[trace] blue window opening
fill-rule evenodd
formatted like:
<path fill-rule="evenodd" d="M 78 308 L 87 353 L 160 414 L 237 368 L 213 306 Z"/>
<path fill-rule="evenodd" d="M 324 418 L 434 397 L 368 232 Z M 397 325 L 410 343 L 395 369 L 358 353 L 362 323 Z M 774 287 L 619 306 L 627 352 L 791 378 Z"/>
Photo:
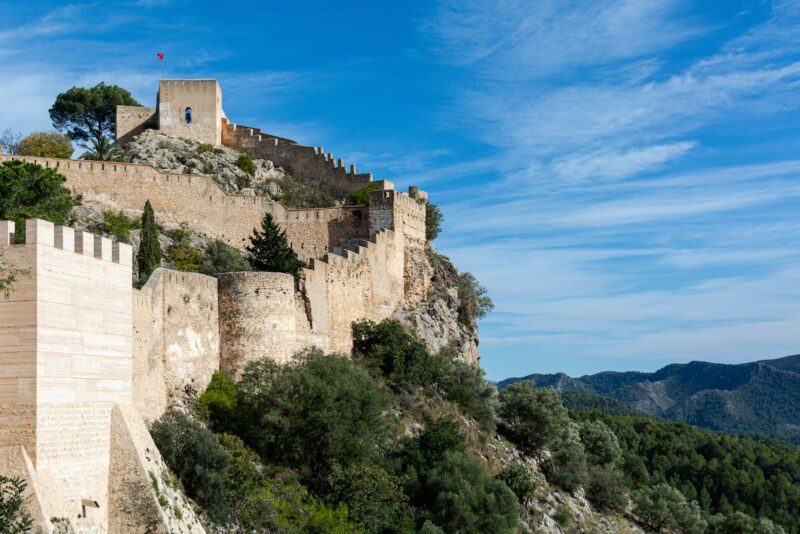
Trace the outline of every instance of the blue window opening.
<path fill-rule="evenodd" d="M 188 106 L 185 111 L 185 123 L 187 124 L 191 124 L 192 122 L 192 109 Z"/>

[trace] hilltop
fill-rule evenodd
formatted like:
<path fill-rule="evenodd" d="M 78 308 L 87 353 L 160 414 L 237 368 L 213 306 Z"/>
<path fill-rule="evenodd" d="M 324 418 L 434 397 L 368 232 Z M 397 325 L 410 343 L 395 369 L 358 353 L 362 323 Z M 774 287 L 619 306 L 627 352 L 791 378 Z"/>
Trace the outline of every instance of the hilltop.
<path fill-rule="evenodd" d="M 795 443 L 800 442 L 800 354 L 781 358 L 732 365 L 697 361 L 684 364 L 671 364 L 653 373 L 631 372 L 605 372 L 573 378 L 563 374 L 535 374 L 503 380 L 497 384 L 500 389 L 520 380 L 533 380 L 538 387 L 551 387 L 561 392 L 574 392 L 612 398 L 631 408 L 649 416 L 687 423 L 712 430 L 733 434 L 767 436 Z"/>

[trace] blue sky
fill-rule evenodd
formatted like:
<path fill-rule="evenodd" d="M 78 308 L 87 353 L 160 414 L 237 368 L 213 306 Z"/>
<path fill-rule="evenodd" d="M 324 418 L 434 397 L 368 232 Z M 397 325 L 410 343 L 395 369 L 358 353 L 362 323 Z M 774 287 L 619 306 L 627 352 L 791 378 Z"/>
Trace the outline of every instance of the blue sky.
<path fill-rule="evenodd" d="M 232 120 L 327 149 L 379 177 L 427 189 L 446 214 L 445 230 L 435 244 L 463 270 L 472 271 L 487 286 L 498 307 L 481 325 L 482 362 L 492 380 L 525 373 L 563 371 L 575 375 L 605 370 L 653 370 L 667 363 L 692 360 L 740 362 L 800 352 L 800 1 L 742 2 L 514 0 L 462 2 L 229 2 L 148 1 L 68 4 L 0 2 L 0 127 L 23 131 L 49 128 L 47 111 L 56 94 L 72 86 L 104 81 L 128 87 L 143 104 L 152 105 L 161 68 L 154 53 L 164 51 L 166 77 L 217 78 L 222 83 L 225 111 Z"/>

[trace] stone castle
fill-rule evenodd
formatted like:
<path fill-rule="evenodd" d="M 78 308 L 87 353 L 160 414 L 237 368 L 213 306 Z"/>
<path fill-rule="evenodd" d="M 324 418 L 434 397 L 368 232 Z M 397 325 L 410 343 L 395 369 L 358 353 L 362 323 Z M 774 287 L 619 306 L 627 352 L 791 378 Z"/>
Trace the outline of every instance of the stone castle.
<path fill-rule="evenodd" d="M 272 161 L 296 175 L 335 181 L 347 192 L 375 182 L 367 205 L 314 209 L 291 209 L 263 197 L 226 194 L 209 175 L 166 173 L 148 165 L 10 156 L 0 156 L 0 162 L 14 158 L 57 169 L 84 204 L 119 211 L 139 211 L 149 199 L 161 223 L 185 223 L 194 231 L 241 248 L 267 211 L 272 214 L 286 232 L 294 249 L 308 264 L 296 280 L 290 274 L 258 272 L 232 273 L 217 277 L 158 269 L 141 290 L 132 289 L 132 250 L 128 245 L 39 220 L 25 222 L 26 244 L 14 244 L 15 223 L 0 220 L 0 246 L 10 262 L 27 270 L 8 299 L 0 298 L 0 474 L 24 477 L 29 484 L 29 509 L 39 529 L 50 533 L 63 521 L 76 532 L 203 532 L 202 527 L 181 494 L 159 481 L 168 475 L 145 426 L 184 396 L 203 390 L 217 369 L 236 376 L 248 362 L 266 356 L 285 363 L 298 351 L 314 345 L 326 351 L 348 353 L 351 345 L 350 323 L 362 319 L 380 320 L 391 317 L 401 306 L 425 300 L 431 276 L 424 263 L 426 194 L 414 187 L 404 194 L 387 181 L 373 182 L 372 174 L 360 174 L 320 148 L 310 147 L 229 122 L 223 111 L 220 85 L 214 80 L 162 80 L 155 108 L 120 106 L 117 110 L 117 139 L 122 143 L 149 128 L 169 135 L 227 147 Z M 478 361 L 474 344 L 461 350 L 471 361 Z"/>

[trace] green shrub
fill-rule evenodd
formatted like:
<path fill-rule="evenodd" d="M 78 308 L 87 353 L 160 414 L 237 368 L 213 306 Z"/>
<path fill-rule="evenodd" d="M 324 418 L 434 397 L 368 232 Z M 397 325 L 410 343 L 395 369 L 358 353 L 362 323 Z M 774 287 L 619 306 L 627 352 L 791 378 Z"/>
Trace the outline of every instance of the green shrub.
<path fill-rule="evenodd" d="M 584 421 L 579 424 L 580 439 L 587 454 L 587 459 L 590 464 L 594 465 L 615 467 L 621 462 L 622 454 L 618 439 L 611 429 L 607 425 L 601 421 Z"/>
<path fill-rule="evenodd" d="M 741 512 L 735 512 L 729 515 L 717 514 L 709 517 L 708 524 L 707 534 L 784 534 L 785 530 L 768 519 L 764 518 L 760 518 L 756 519 Z"/>
<path fill-rule="evenodd" d="M 173 240 L 172 244 L 168 247 L 166 254 L 166 260 L 171 264 L 179 271 L 194 272 L 198 272 L 204 259 L 203 252 L 198 248 L 192 245 L 190 239 L 190 235 L 186 225 L 181 225 L 180 229 L 172 229 L 164 233 Z"/>
<path fill-rule="evenodd" d="M 211 153 L 215 150 L 213 145 L 207 143 L 203 143 L 203 144 L 198 145 L 196 149 L 196 153 L 197 155 L 201 155 L 207 153 Z"/>
<path fill-rule="evenodd" d="M 205 247 L 203 258 L 200 265 L 200 271 L 204 274 L 213 276 L 224 273 L 235 272 L 251 271 L 252 267 L 246 257 L 237 249 L 219 240 L 208 241 Z"/>
<path fill-rule="evenodd" d="M 585 451 L 580 441 L 577 425 L 568 419 L 550 439 L 547 444 L 551 454 L 550 459 L 543 467 L 549 481 L 568 491 L 573 491 L 588 481 L 588 469 Z"/>
<path fill-rule="evenodd" d="M 158 142 L 157 147 L 158 149 L 167 150 L 171 150 L 172 148 L 172 144 L 167 141 L 163 140 Z"/>
<path fill-rule="evenodd" d="M 491 299 L 487 294 L 486 288 L 480 285 L 475 277 L 470 273 L 466 272 L 459 275 L 457 286 L 459 300 L 458 317 L 462 325 L 469 326 L 473 326 L 477 320 L 486 316 L 490 311 L 494 309 L 494 305 Z"/>
<path fill-rule="evenodd" d="M 477 534 L 492 533 L 509 533 L 516 532 L 518 521 L 517 499 L 512 491 L 501 481 L 490 477 L 479 460 L 464 452 L 447 452 L 439 464 L 432 469 L 426 482 L 427 492 L 431 497 L 428 508 L 432 520 L 446 532 L 473 533 Z"/>
<path fill-rule="evenodd" d="M 220 155 L 225 154 L 225 150 L 222 148 L 218 147 L 213 149 L 213 153 L 216 155 Z"/>
<path fill-rule="evenodd" d="M 251 156 L 246 153 L 242 153 L 237 159 L 235 165 L 241 170 L 251 176 L 254 176 L 256 172 L 256 166 Z"/>
<path fill-rule="evenodd" d="M 445 369 L 441 374 L 440 384 L 446 398 L 458 404 L 464 413 L 474 418 L 479 424 L 482 430 L 489 432 L 494 432 L 496 423 L 496 411 L 499 404 L 496 387 L 485 379 L 483 369 L 478 365 L 469 364 L 460 360 L 453 360 L 445 365 Z"/>
<path fill-rule="evenodd" d="M 408 332 L 400 322 L 395 320 L 385 320 L 377 324 L 371 321 L 354 322 L 352 326 L 353 342 L 352 356 L 354 360 L 372 372 L 374 376 L 384 377 L 395 385 L 404 388 L 410 388 L 416 386 L 431 386 L 439 375 L 443 363 L 441 359 L 430 354 L 424 343 Z"/>
<path fill-rule="evenodd" d="M 329 479 L 330 490 L 328 499 L 332 502 L 344 502 L 350 511 L 350 520 L 364 526 L 367 532 L 384 532 L 409 533 L 414 532 L 414 515 L 407 496 L 403 493 L 400 480 L 380 467 L 373 465 L 359 465 L 346 468 L 335 467 Z"/>
<path fill-rule="evenodd" d="M 265 460 L 296 468 L 303 479 L 315 486 L 322 484 L 334 465 L 346 466 L 373 461 L 387 436 L 388 430 L 384 413 L 390 404 L 390 397 L 387 391 L 376 384 L 367 373 L 345 357 L 323 354 L 317 351 L 309 351 L 298 357 L 295 365 L 280 367 L 269 361 L 254 362 L 246 366 L 239 384 L 239 403 L 242 413 L 243 437 Z"/>
<path fill-rule="evenodd" d="M 380 189 L 381 185 L 377 182 L 370 182 L 369 184 L 353 192 L 348 196 L 349 204 L 356 206 L 367 205 L 369 202 L 369 193 Z"/>
<path fill-rule="evenodd" d="M 553 518 L 559 525 L 563 526 L 567 526 L 572 520 L 572 514 L 570 508 L 564 505 L 561 505 L 556 508 Z"/>
<path fill-rule="evenodd" d="M 10 220 L 15 222 L 17 242 L 23 242 L 25 225 L 25 220 L 31 218 L 40 218 L 61 225 L 66 225 L 73 207 L 79 202 L 65 185 L 66 178 L 52 168 L 44 168 L 36 164 L 16 160 L 3 162 L 0 166 L 0 220 Z"/>
<path fill-rule="evenodd" d="M 230 457 L 218 441 L 212 432 L 180 412 L 169 411 L 151 425 L 151 435 L 166 464 L 179 478 L 188 495 L 204 508 L 212 519 L 219 522 L 226 520 L 228 515 L 226 480 L 226 474 Z"/>
<path fill-rule="evenodd" d="M 549 444 L 557 437 L 570 422 L 568 414 L 555 390 L 535 388 L 530 381 L 521 381 L 512 384 L 499 393 L 500 406 L 498 411 L 500 432 L 519 447 L 523 451 L 529 454 L 536 453 Z"/>
<path fill-rule="evenodd" d="M 596 465 L 592 465 L 588 471 L 588 481 L 586 487 L 586 496 L 591 503 L 598 509 L 602 511 L 623 512 L 628 504 L 628 500 L 626 496 L 626 489 L 623 475 L 619 470 L 613 467 Z"/>
<path fill-rule="evenodd" d="M 25 481 L 20 478 L 9 478 L 0 474 L 0 532 L 10 534 L 23 534 L 30 531 L 33 525 L 33 520 L 23 509 L 25 502 L 25 492 L 27 485 Z"/>
<path fill-rule="evenodd" d="M 69 159 L 72 155 L 74 150 L 71 141 L 63 134 L 56 132 L 34 132 L 21 140 L 18 149 L 18 154 L 28 156 Z"/>
<path fill-rule="evenodd" d="M 662 483 L 633 493 L 634 513 L 640 523 L 647 529 L 653 532 L 680 532 L 684 534 L 699 534 L 705 531 L 706 525 L 696 501 L 687 502 L 684 496 L 675 487 Z"/>
<path fill-rule="evenodd" d="M 202 417 L 208 421 L 212 429 L 217 432 L 234 430 L 237 413 L 237 399 L 238 389 L 236 383 L 221 371 L 215 371 L 208 386 L 198 399 L 198 410 Z"/>
<path fill-rule="evenodd" d="M 119 241 L 125 243 L 130 243 L 131 230 L 141 228 L 141 221 L 137 221 L 128 217 L 122 212 L 116 213 L 112 211 L 103 211 L 103 221 L 94 225 L 92 229 L 100 234 L 112 235 Z"/>
<path fill-rule="evenodd" d="M 519 464 L 511 464 L 501 471 L 497 476 L 498 479 L 503 481 L 513 492 L 516 495 L 519 502 L 524 503 L 533 496 L 534 486 L 533 480 L 531 474 L 527 468 Z"/>
<path fill-rule="evenodd" d="M 433 241 L 440 233 L 443 220 L 443 215 L 437 205 L 429 202 L 425 202 L 426 214 L 426 241 Z"/>

